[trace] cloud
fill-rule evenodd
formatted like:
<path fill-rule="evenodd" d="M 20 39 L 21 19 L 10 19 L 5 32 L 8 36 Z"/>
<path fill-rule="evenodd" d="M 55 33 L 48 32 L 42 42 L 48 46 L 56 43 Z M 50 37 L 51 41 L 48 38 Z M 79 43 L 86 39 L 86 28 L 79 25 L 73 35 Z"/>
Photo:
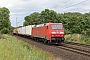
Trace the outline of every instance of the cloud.
<path fill-rule="evenodd" d="M 16 18 L 17 16 L 17 20 L 21 22 L 18 23 L 19 26 L 23 24 L 24 20 L 24 17 L 31 14 L 31 13 L 36 12 L 40 12 L 46 8 L 51 9 L 57 12 L 57 13 L 72 12 L 79 12 L 83 13 L 88 12 L 90 11 L 89 8 L 90 10 L 89 6 L 90 8 L 90 2 L 89 4 L 90 0 L 88 0 L 85 2 L 82 1 L 86 1 L 84 0 L 0 0 L 0 7 L 5 7 L 9 8 L 10 12 L 10 17 L 11 25 L 15 27 L 16 25 Z M 77 4 L 78 5 L 73 6 L 71 6 L 75 4 Z M 76 3 L 81 3 L 79 4 L 78 4 Z M 84 2 L 82 3 L 79 2 Z"/>

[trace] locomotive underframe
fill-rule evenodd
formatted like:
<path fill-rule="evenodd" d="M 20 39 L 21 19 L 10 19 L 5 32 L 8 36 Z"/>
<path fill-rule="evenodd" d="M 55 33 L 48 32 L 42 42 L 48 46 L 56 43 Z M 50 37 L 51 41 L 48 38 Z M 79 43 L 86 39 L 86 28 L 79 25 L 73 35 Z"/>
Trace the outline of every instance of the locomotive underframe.
<path fill-rule="evenodd" d="M 50 43 L 54 43 L 58 44 L 59 43 L 64 42 L 65 38 L 64 40 L 64 37 L 51 37 L 51 39 Z"/>

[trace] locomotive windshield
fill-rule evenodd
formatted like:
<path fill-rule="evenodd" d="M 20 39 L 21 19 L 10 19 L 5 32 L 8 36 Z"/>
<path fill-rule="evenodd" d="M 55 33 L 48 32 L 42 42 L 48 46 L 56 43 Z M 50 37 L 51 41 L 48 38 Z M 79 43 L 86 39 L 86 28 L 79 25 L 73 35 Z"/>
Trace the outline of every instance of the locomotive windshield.
<path fill-rule="evenodd" d="M 52 27 L 50 28 L 55 29 L 62 29 L 63 28 L 62 25 L 58 24 L 59 25 L 54 24 L 50 26 Z"/>

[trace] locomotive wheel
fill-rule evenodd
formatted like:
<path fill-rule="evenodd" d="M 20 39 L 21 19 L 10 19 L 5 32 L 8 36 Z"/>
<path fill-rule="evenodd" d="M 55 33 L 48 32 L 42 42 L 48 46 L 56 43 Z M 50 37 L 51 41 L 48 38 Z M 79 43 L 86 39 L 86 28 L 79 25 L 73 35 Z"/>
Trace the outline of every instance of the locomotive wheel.
<path fill-rule="evenodd" d="M 47 43 L 49 45 L 52 43 L 48 40 Z"/>
<path fill-rule="evenodd" d="M 44 41 L 45 45 L 47 42 L 47 40 L 45 38 Z"/>
<path fill-rule="evenodd" d="M 39 38 L 37 38 L 36 41 L 39 41 Z"/>

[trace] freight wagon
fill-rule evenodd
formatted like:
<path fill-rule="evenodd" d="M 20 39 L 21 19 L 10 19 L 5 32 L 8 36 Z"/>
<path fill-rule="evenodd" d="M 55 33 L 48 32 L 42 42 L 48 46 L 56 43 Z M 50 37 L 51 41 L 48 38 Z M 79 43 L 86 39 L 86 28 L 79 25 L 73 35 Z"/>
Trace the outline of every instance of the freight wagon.
<path fill-rule="evenodd" d="M 26 26 L 18 28 L 17 27 L 17 35 L 27 36 L 31 36 L 32 27 L 36 26 L 34 25 L 28 25 L 30 26 Z M 12 30 L 15 31 L 16 29 Z M 16 32 L 12 32 L 15 33 L 16 33 Z"/>

